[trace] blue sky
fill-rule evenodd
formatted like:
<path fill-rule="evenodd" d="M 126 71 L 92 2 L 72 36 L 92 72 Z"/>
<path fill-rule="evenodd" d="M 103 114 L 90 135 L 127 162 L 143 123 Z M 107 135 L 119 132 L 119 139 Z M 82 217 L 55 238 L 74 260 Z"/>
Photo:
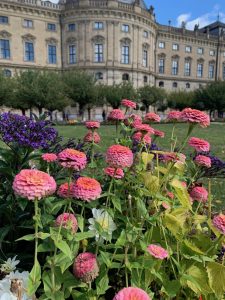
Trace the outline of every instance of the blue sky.
<path fill-rule="evenodd" d="M 157 21 L 162 24 L 168 24 L 168 20 L 171 20 L 173 26 L 180 26 L 182 21 L 185 21 L 188 29 L 193 29 L 195 24 L 199 23 L 200 27 L 204 27 L 204 26 L 217 20 L 218 13 L 219 13 L 221 21 L 225 23 L 225 0 L 145 0 L 148 7 L 152 4 L 155 8 L 156 16 Z M 57 4 L 58 0 L 51 0 L 53 2 Z"/>

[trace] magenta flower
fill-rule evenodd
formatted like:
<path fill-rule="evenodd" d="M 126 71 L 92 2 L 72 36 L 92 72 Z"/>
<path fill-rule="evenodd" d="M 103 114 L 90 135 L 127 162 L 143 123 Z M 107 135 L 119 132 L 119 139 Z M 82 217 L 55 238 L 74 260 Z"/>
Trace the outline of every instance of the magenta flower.
<path fill-rule="evenodd" d="M 87 133 L 84 138 L 84 142 L 88 143 L 92 143 L 93 142 L 96 144 L 100 143 L 101 139 L 98 133 L 97 132 L 93 132 L 91 131 Z"/>
<path fill-rule="evenodd" d="M 58 160 L 61 166 L 79 171 L 85 168 L 85 167 L 87 163 L 87 159 L 85 153 L 72 149 L 67 148 L 58 154 Z"/>
<path fill-rule="evenodd" d="M 128 108 L 132 108 L 136 109 L 136 103 L 132 101 L 127 99 L 123 99 L 121 102 L 121 106 L 122 105 Z"/>
<path fill-rule="evenodd" d="M 62 227 L 67 229 L 71 229 L 73 233 L 77 233 L 76 232 L 78 228 L 78 223 L 76 218 L 73 214 L 69 213 L 63 213 L 58 216 L 55 221 L 55 225 L 58 227 L 62 226 Z"/>
<path fill-rule="evenodd" d="M 180 119 L 183 121 L 186 121 L 190 123 L 197 124 L 198 124 L 202 127 L 208 127 L 210 124 L 210 120 L 209 116 L 205 113 L 201 111 L 194 109 L 189 108 L 185 108 L 184 111 L 183 109 L 180 115 Z"/>
<path fill-rule="evenodd" d="M 143 133 L 144 134 L 148 134 L 146 133 L 150 134 L 154 134 L 154 132 L 155 130 L 147 124 L 139 124 L 135 125 L 135 127 L 136 131 L 139 131 Z"/>
<path fill-rule="evenodd" d="M 214 226 L 215 226 L 218 231 L 220 231 L 224 236 L 225 234 L 225 216 L 224 214 L 220 214 L 214 217 L 212 222 Z"/>
<path fill-rule="evenodd" d="M 139 288 L 135 287 L 126 287 L 128 288 L 124 288 L 117 293 L 113 299 L 114 300 L 151 300 L 151 299 L 145 291 Z"/>
<path fill-rule="evenodd" d="M 179 111 L 170 111 L 167 116 L 167 120 L 175 122 L 175 121 L 179 121 L 180 120 L 181 112 Z"/>
<path fill-rule="evenodd" d="M 188 144 L 192 147 L 198 152 L 208 152 L 210 149 L 210 145 L 208 141 L 195 137 L 191 137 L 188 142 Z"/>
<path fill-rule="evenodd" d="M 132 139 L 134 141 L 138 143 L 142 142 L 146 144 L 151 144 L 151 138 L 149 134 L 142 134 L 142 132 L 137 132 L 133 134 Z"/>
<path fill-rule="evenodd" d="M 119 109 L 114 109 L 109 113 L 108 117 L 108 121 L 109 120 L 121 121 L 125 119 L 125 116 L 123 111 Z"/>
<path fill-rule="evenodd" d="M 70 183 L 70 189 L 68 184 L 67 182 L 62 184 L 61 184 L 58 189 L 57 194 L 59 197 L 64 198 L 72 198 L 73 196 L 73 191 L 72 193 L 73 187 L 75 183 Z"/>
<path fill-rule="evenodd" d="M 152 112 L 150 112 L 149 114 L 148 112 L 145 116 L 145 120 L 147 121 L 154 122 L 160 122 L 160 116 L 159 115 Z"/>
<path fill-rule="evenodd" d="M 115 179 L 120 179 L 124 177 L 124 173 L 122 169 L 118 168 L 116 168 L 108 167 L 104 169 L 104 173 L 109 176 L 112 177 L 117 178 Z"/>
<path fill-rule="evenodd" d="M 142 119 L 139 115 L 133 114 L 129 115 L 124 121 L 124 124 L 127 126 L 129 126 L 133 128 L 134 128 L 138 125 L 141 125 L 142 123 Z"/>
<path fill-rule="evenodd" d="M 118 168 L 123 168 L 130 167 L 133 163 L 133 154 L 131 150 L 127 147 L 119 145 L 112 145 L 112 146 L 108 148 L 106 155 L 106 161 L 111 167 Z"/>
<path fill-rule="evenodd" d="M 211 166 L 211 158 L 203 155 L 198 155 L 194 158 L 196 159 L 194 160 L 196 164 L 202 167 L 205 167 L 210 168 Z"/>
<path fill-rule="evenodd" d="M 161 259 L 162 260 L 168 257 L 169 255 L 167 251 L 168 250 L 166 250 L 160 246 L 154 244 L 150 244 L 147 248 L 147 251 L 153 256 L 158 259 Z"/>
<path fill-rule="evenodd" d="M 203 187 L 197 186 L 193 188 L 190 192 L 190 196 L 192 199 L 197 201 L 200 202 L 206 203 L 208 199 L 208 194 L 207 190 Z"/>
<path fill-rule="evenodd" d="M 100 183 L 96 180 L 92 178 L 86 177 L 79 177 L 73 187 L 72 191 L 73 197 L 89 202 L 98 198 L 100 195 L 102 191 Z"/>
<path fill-rule="evenodd" d="M 96 129 L 100 127 L 100 123 L 97 121 L 89 121 L 85 122 L 85 125 L 87 129 Z"/>
<path fill-rule="evenodd" d="M 98 275 L 99 271 L 99 268 L 97 262 L 96 257 L 93 253 L 87 252 L 86 252 L 78 255 L 74 261 L 73 270 L 74 275 L 82 281 L 86 283 L 92 282 Z"/>
<path fill-rule="evenodd" d="M 164 138 L 165 134 L 163 131 L 158 130 L 154 129 L 154 135 L 158 137 Z"/>
<path fill-rule="evenodd" d="M 53 162 L 57 160 L 57 155 L 53 153 L 46 153 L 42 155 L 41 158 L 45 161 L 49 163 L 49 162 Z"/>

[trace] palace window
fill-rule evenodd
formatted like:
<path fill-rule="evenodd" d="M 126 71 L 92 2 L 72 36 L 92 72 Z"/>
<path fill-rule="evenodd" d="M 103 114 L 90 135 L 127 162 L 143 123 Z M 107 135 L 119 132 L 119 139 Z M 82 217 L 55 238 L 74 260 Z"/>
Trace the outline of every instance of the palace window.
<path fill-rule="evenodd" d="M 209 64 L 209 79 L 213 79 L 214 77 L 214 64 Z"/>
<path fill-rule="evenodd" d="M 25 42 L 25 61 L 32 62 L 34 61 L 34 46 L 32 42 Z"/>
<path fill-rule="evenodd" d="M 103 73 L 102 72 L 98 72 L 96 73 L 95 74 L 95 79 L 98 80 L 103 80 Z"/>
<path fill-rule="evenodd" d="M 186 89 L 189 89 L 190 87 L 190 83 L 186 83 Z"/>
<path fill-rule="evenodd" d="M 204 49 L 200 47 L 200 48 L 197 49 L 197 53 L 201 55 L 204 53 Z"/>
<path fill-rule="evenodd" d="M 146 67 L 148 66 L 148 51 L 147 50 L 143 50 L 143 66 Z"/>
<path fill-rule="evenodd" d="M 29 28 L 33 28 L 33 21 L 29 19 L 24 19 L 23 24 L 23 26 Z"/>
<path fill-rule="evenodd" d="M 189 61 L 185 61 L 184 70 L 184 75 L 186 76 L 190 76 L 191 74 L 191 62 Z"/>
<path fill-rule="evenodd" d="M 4 39 L 0 39 L 0 58 L 3 59 L 9 59 L 10 57 L 10 45 L 9 40 Z"/>
<path fill-rule="evenodd" d="M 179 45 L 177 44 L 173 44 L 172 46 L 172 50 L 177 51 L 179 50 Z"/>
<path fill-rule="evenodd" d="M 185 52 L 187 53 L 191 53 L 192 49 L 191 46 L 185 46 Z"/>
<path fill-rule="evenodd" d="M 178 61 L 177 60 L 173 60 L 172 63 L 172 75 L 178 75 Z"/>
<path fill-rule="evenodd" d="M 11 77 L 12 75 L 12 74 L 11 70 L 7 69 L 4 69 L 3 72 L 3 76 L 6 77 Z"/>
<path fill-rule="evenodd" d="M 122 80 L 124 81 L 128 81 L 129 79 L 129 74 L 125 73 L 122 75 Z"/>
<path fill-rule="evenodd" d="M 76 25 L 74 23 L 70 23 L 69 25 L 68 23 L 68 31 L 75 31 L 76 29 Z"/>
<path fill-rule="evenodd" d="M 144 83 L 148 83 L 148 78 L 149 77 L 145 76 L 143 78 Z"/>
<path fill-rule="evenodd" d="M 95 62 L 103 62 L 103 44 L 96 43 L 95 46 L 95 54 L 94 52 L 95 56 Z"/>
<path fill-rule="evenodd" d="M 122 24 L 122 31 L 125 32 L 129 32 L 129 25 L 125 24 Z"/>
<path fill-rule="evenodd" d="M 56 31 L 56 24 L 52 23 L 48 23 L 47 28 L 49 31 Z"/>
<path fill-rule="evenodd" d="M 148 31 L 144 31 L 143 34 L 144 37 L 147 38 L 148 38 Z"/>
<path fill-rule="evenodd" d="M 173 82 L 172 86 L 173 88 L 177 88 L 178 86 L 177 82 Z"/>
<path fill-rule="evenodd" d="M 0 16 L 0 24 L 8 24 L 8 17 L 6 16 Z"/>
<path fill-rule="evenodd" d="M 76 62 L 76 46 L 74 45 L 69 45 L 69 64 L 75 64 Z"/>
<path fill-rule="evenodd" d="M 199 78 L 203 77 L 203 64 L 202 63 L 198 63 L 197 66 L 197 77 L 199 77 Z"/>
<path fill-rule="evenodd" d="M 56 50 L 56 46 L 54 45 L 48 45 L 48 63 L 51 64 L 56 64 L 57 60 Z"/>
<path fill-rule="evenodd" d="M 164 87 L 164 82 L 162 81 L 159 82 L 159 87 Z"/>
<path fill-rule="evenodd" d="M 165 42 L 160 42 L 159 41 L 158 48 L 164 49 L 165 47 Z"/>
<path fill-rule="evenodd" d="M 123 47 L 122 45 L 122 61 L 121 59 L 122 64 L 129 64 L 129 46 L 124 45 Z"/>
<path fill-rule="evenodd" d="M 215 51 L 214 50 L 210 50 L 209 53 L 210 56 L 215 56 Z"/>
<path fill-rule="evenodd" d="M 158 64 L 159 68 L 159 72 L 160 74 L 164 74 L 165 64 L 165 59 L 161 58 L 160 57 Z"/>
<path fill-rule="evenodd" d="M 100 30 L 103 29 L 103 22 L 95 22 L 94 25 L 94 29 Z"/>

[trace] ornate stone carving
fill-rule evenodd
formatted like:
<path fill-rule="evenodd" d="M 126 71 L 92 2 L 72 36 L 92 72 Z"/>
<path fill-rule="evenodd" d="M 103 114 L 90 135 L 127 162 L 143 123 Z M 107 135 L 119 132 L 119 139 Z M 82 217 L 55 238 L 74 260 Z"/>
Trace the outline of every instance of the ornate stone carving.
<path fill-rule="evenodd" d="M 33 41 L 37 38 L 31 34 L 26 34 L 22 36 L 22 39 L 26 41 Z"/>
<path fill-rule="evenodd" d="M 52 37 L 53 38 L 47 38 L 46 41 L 47 44 L 57 44 L 58 42 L 58 40 Z"/>
<path fill-rule="evenodd" d="M 121 44 L 126 45 L 130 45 L 131 43 L 131 39 L 126 37 L 127 38 L 122 38 L 120 41 Z"/>
<path fill-rule="evenodd" d="M 97 43 L 102 43 L 106 40 L 105 39 L 104 37 L 100 35 L 97 35 L 92 38 L 92 42 Z"/>
<path fill-rule="evenodd" d="M 6 30 L 2 30 L 1 32 L 0 30 L 0 37 L 5 38 L 10 38 L 12 35 L 8 32 Z"/>
<path fill-rule="evenodd" d="M 71 37 L 67 38 L 66 42 L 69 44 L 73 44 L 77 42 L 77 39 L 74 37 Z"/>

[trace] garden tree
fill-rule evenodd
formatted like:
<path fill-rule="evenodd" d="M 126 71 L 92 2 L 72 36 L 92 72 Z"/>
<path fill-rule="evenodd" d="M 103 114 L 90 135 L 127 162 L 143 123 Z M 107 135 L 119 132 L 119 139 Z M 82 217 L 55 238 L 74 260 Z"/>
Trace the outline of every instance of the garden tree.
<path fill-rule="evenodd" d="M 97 92 L 95 86 L 95 80 L 93 75 L 88 73 L 84 71 L 68 71 L 63 74 L 63 79 L 66 97 L 71 100 L 74 106 L 77 102 L 79 105 L 80 116 L 81 115 L 83 116 L 84 111 L 87 107 L 88 110 L 89 116 L 90 119 L 90 112 L 91 108 L 97 104 L 97 100 L 96 95 Z"/>
<path fill-rule="evenodd" d="M 144 104 L 146 112 L 150 111 L 149 110 L 149 106 L 154 105 L 152 106 L 162 105 L 166 97 L 166 93 L 165 90 L 162 89 L 154 86 L 146 85 L 146 86 L 139 88 L 138 91 L 139 97 L 142 103 Z"/>
<path fill-rule="evenodd" d="M 217 81 L 209 84 L 195 91 L 195 107 L 199 109 L 208 110 L 210 111 L 210 117 L 214 111 L 217 110 L 219 116 L 221 115 L 222 117 L 224 110 L 225 112 L 225 82 L 221 81 Z"/>
<path fill-rule="evenodd" d="M 106 85 L 103 87 L 103 91 L 105 98 L 106 102 L 112 106 L 113 108 L 117 108 L 120 106 L 121 100 L 125 98 L 133 100 L 137 99 L 137 95 L 136 91 L 133 86 L 130 82 L 124 82 L 120 84 L 114 84 L 110 86 Z"/>
<path fill-rule="evenodd" d="M 11 104 L 12 96 L 12 92 L 14 88 L 14 82 L 12 78 L 5 77 L 2 73 L 1 71 L 0 73 L 0 106 L 4 105 L 9 106 L 10 102 Z"/>
<path fill-rule="evenodd" d="M 176 109 L 181 110 L 187 107 L 192 107 L 195 105 L 193 104 L 195 95 L 194 92 L 188 92 L 184 90 L 180 90 L 178 91 L 173 91 L 169 93 L 168 94 L 167 99 L 168 103 L 168 107 Z"/>

